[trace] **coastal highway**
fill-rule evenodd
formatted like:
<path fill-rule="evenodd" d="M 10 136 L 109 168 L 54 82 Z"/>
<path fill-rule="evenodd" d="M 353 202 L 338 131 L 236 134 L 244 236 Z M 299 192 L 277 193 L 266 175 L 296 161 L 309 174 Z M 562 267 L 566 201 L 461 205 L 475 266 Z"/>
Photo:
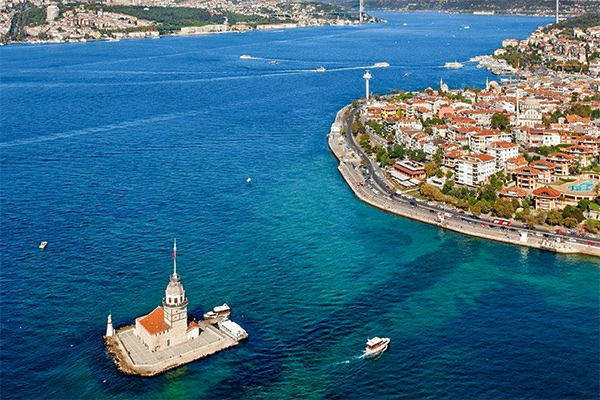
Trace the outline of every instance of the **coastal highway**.
<path fill-rule="evenodd" d="M 590 236 L 583 237 L 566 233 L 558 233 L 539 227 L 529 227 L 518 221 L 514 221 L 508 227 L 495 224 L 491 216 L 478 216 L 431 202 L 421 200 L 400 192 L 389 182 L 375 162 L 357 144 L 351 132 L 350 124 L 359 108 L 347 106 L 338 113 L 336 121 L 347 133 L 343 135 L 332 132 L 329 136 L 329 146 L 340 162 L 339 170 L 356 195 L 362 200 L 376 207 L 389 212 L 466 234 L 519 245 L 539 248 L 564 253 L 582 253 L 600 257 L 600 239 Z M 348 111 L 348 118 L 343 117 Z"/>

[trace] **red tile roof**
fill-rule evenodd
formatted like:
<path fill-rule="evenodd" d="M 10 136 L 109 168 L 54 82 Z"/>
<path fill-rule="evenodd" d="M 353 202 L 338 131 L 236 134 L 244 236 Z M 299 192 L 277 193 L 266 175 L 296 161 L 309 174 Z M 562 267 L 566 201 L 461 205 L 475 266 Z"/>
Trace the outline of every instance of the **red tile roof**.
<path fill-rule="evenodd" d="M 155 308 L 152 312 L 145 316 L 141 317 L 140 323 L 151 335 L 155 335 L 166 331 L 170 329 L 170 327 L 164 320 L 164 312 L 163 308 L 159 306 Z"/>
<path fill-rule="evenodd" d="M 556 198 L 560 197 L 561 193 L 556 190 L 549 187 L 542 187 L 544 188 L 540 188 L 533 190 L 532 194 L 537 197 L 552 198 Z"/>

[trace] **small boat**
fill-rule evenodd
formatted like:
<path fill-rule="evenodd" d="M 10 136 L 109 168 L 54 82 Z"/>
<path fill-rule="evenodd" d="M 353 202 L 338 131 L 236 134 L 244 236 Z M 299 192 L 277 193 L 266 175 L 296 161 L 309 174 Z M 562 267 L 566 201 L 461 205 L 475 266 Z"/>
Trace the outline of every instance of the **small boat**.
<path fill-rule="evenodd" d="M 270 65 L 274 65 L 278 63 L 277 62 L 276 60 L 273 60 L 269 62 Z"/>
<path fill-rule="evenodd" d="M 319 72 L 325 72 L 326 70 L 326 68 L 322 66 L 319 67 L 314 71 Z"/>
<path fill-rule="evenodd" d="M 251 178 L 249 176 L 246 180 L 247 183 L 250 183 L 251 182 Z"/>
<path fill-rule="evenodd" d="M 458 62 L 446 62 L 444 66 L 445 68 L 456 69 L 463 68 L 464 66 L 462 63 Z"/>
<path fill-rule="evenodd" d="M 470 29 L 470 26 L 469 25 L 465 25 L 464 24 L 463 29 Z"/>
<path fill-rule="evenodd" d="M 372 68 L 382 68 L 389 67 L 390 65 L 389 63 L 385 62 L 378 62 L 373 65 Z"/>
<path fill-rule="evenodd" d="M 369 356 L 377 355 L 387 350 L 388 346 L 391 341 L 392 340 L 388 338 L 383 338 L 375 337 L 368 340 L 366 344 L 367 344 L 366 349 L 365 347 L 364 355 Z"/>
<path fill-rule="evenodd" d="M 404 75 L 406 77 L 410 76 L 409 75 L 409 72 L 405 72 Z"/>
<path fill-rule="evenodd" d="M 44 250 L 46 247 L 48 243 L 47 241 L 42 241 L 39 246 L 40 251 L 41 250 Z"/>
<path fill-rule="evenodd" d="M 247 54 L 244 54 L 242 55 L 238 58 L 243 59 L 250 59 L 253 57 Z"/>
<path fill-rule="evenodd" d="M 204 318 L 205 320 L 217 318 L 227 318 L 231 315 L 231 310 L 229 306 L 225 303 L 221 306 L 218 306 L 213 308 L 213 310 L 208 312 L 204 314 Z"/>

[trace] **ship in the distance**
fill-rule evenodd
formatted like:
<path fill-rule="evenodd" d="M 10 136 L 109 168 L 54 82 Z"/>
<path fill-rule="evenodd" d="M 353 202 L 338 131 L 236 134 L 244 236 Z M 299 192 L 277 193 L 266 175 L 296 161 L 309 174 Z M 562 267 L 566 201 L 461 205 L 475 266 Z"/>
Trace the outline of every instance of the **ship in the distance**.
<path fill-rule="evenodd" d="M 459 62 L 448 62 L 444 64 L 445 69 L 446 68 L 453 69 L 457 69 L 465 67 L 463 66 L 465 65 Z"/>

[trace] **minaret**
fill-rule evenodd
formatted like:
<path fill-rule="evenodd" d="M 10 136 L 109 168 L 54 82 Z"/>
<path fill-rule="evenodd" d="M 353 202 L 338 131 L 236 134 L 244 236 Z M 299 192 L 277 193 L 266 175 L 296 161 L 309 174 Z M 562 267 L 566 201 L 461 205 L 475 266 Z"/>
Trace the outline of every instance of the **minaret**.
<path fill-rule="evenodd" d="M 367 105 L 369 103 L 370 95 L 369 82 L 372 77 L 368 69 L 363 76 L 366 82 L 366 101 Z"/>
<path fill-rule="evenodd" d="M 109 314 L 107 320 L 106 337 L 112 337 L 114 333 L 114 329 L 113 328 L 111 314 Z"/>

